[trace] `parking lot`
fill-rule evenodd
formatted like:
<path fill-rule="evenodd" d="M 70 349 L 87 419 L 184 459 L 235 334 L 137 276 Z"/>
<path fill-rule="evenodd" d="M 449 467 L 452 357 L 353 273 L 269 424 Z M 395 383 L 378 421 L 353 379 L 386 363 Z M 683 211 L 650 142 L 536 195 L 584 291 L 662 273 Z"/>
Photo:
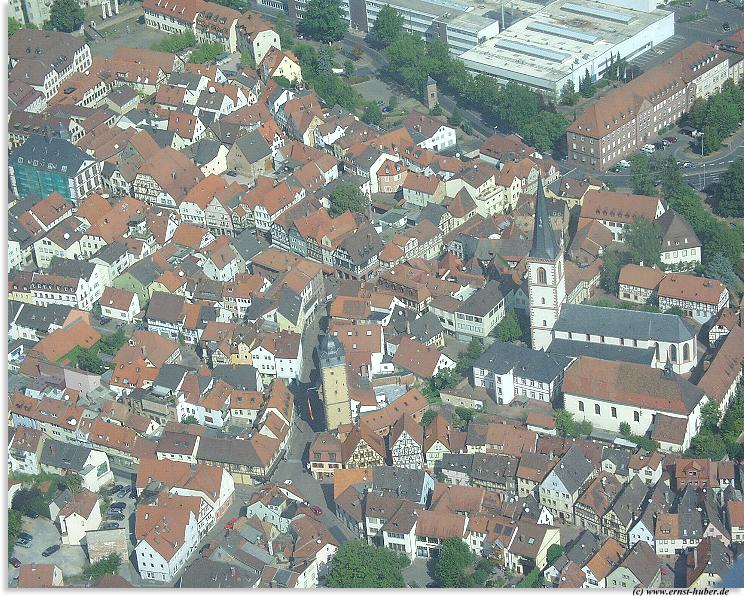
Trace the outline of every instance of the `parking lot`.
<path fill-rule="evenodd" d="M 29 548 L 15 546 L 13 556 L 23 563 L 50 563 L 55 564 L 61 568 L 66 576 L 73 576 L 81 573 L 83 568 L 88 564 L 87 557 L 82 546 L 62 545 L 58 529 L 49 519 L 42 517 L 33 519 L 23 516 L 23 531 L 34 536 Z M 48 557 L 43 557 L 42 553 L 46 548 L 56 544 L 61 545 L 60 550 Z M 16 579 L 19 571 L 8 564 L 9 580 Z"/>

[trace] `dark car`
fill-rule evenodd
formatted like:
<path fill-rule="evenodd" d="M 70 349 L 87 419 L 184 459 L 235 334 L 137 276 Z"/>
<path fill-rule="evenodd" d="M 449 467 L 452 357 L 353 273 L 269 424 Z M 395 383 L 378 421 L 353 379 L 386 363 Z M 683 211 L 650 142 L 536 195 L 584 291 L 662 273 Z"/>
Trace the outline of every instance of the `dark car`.
<path fill-rule="evenodd" d="M 42 554 L 43 557 L 48 557 L 60 550 L 60 548 L 61 548 L 59 544 L 55 544 L 50 546 L 43 551 Z"/>
<path fill-rule="evenodd" d="M 319 506 L 315 505 L 311 506 L 311 508 L 314 515 L 319 516 L 323 515 L 323 511 Z"/>
<path fill-rule="evenodd" d="M 18 538 L 22 540 L 29 541 L 33 540 L 33 535 L 30 534 L 26 532 L 21 532 L 18 534 Z"/>
<path fill-rule="evenodd" d="M 726 32 L 730 31 L 731 28 L 729 23 L 728 22 L 724 22 L 722 26 L 723 31 Z"/>
<path fill-rule="evenodd" d="M 118 498 L 123 498 L 127 496 L 131 490 L 127 487 L 123 487 L 114 494 Z"/>
<path fill-rule="evenodd" d="M 111 494 L 115 494 L 122 490 L 124 487 L 124 486 L 120 484 L 116 484 L 111 490 Z"/>
<path fill-rule="evenodd" d="M 102 527 L 103 530 L 109 530 L 116 529 L 120 528 L 120 527 L 119 523 L 115 522 L 106 522 Z"/>
<path fill-rule="evenodd" d="M 679 139 L 675 136 L 667 136 L 669 137 L 664 137 L 664 141 L 670 144 L 673 144 L 677 142 L 678 140 Z"/>
<path fill-rule="evenodd" d="M 30 548 L 31 544 L 30 540 L 18 538 L 15 543 L 16 546 L 19 546 L 25 548 Z"/>
<path fill-rule="evenodd" d="M 14 557 L 13 557 L 9 559 L 9 563 L 15 568 L 19 568 L 22 564 L 20 560 Z"/>
<path fill-rule="evenodd" d="M 112 520 L 118 521 L 122 521 L 126 519 L 126 516 L 118 511 L 112 511 L 108 512 L 107 517 Z"/>
<path fill-rule="evenodd" d="M 114 502 L 110 507 L 111 510 L 124 510 L 126 507 L 126 503 L 122 502 Z"/>
<path fill-rule="evenodd" d="M 40 516 L 39 515 L 37 512 L 33 511 L 28 513 L 27 512 L 27 517 L 31 518 L 32 519 L 36 519 Z"/>

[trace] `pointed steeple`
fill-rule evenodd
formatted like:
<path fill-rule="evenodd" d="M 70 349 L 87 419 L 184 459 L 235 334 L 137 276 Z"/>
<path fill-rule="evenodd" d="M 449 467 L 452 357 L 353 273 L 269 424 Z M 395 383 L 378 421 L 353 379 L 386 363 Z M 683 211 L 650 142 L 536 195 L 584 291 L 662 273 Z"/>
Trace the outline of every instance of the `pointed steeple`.
<path fill-rule="evenodd" d="M 556 241 L 549 219 L 546 200 L 543 188 L 542 177 L 540 176 L 538 180 L 535 208 L 535 214 L 532 245 L 529 256 L 533 258 L 553 261 L 558 255 L 560 250 Z"/>

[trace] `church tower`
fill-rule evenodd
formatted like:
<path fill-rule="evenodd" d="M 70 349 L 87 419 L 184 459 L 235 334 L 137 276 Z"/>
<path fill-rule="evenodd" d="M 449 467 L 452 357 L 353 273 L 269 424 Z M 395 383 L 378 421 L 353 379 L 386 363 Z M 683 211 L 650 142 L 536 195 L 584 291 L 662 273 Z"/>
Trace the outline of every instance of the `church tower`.
<path fill-rule="evenodd" d="M 532 246 L 528 258 L 528 284 L 532 349 L 545 351 L 552 341 L 552 330 L 559 316 L 561 307 L 566 298 L 564 262 L 562 249 L 557 243 L 551 226 L 541 176 L 538 183 L 535 207 L 535 216 Z"/>

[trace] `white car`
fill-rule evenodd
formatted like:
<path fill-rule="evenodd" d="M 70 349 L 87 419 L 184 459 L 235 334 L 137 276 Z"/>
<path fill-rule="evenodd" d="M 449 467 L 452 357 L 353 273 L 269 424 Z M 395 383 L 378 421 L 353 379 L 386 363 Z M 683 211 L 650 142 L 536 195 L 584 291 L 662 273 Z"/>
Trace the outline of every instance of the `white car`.
<path fill-rule="evenodd" d="M 293 481 L 290 479 L 288 479 L 283 482 L 285 485 L 289 485 L 293 484 Z"/>
<path fill-rule="evenodd" d="M 656 147 L 652 144 L 645 144 L 641 149 L 641 151 L 650 154 L 655 152 L 656 151 Z"/>

